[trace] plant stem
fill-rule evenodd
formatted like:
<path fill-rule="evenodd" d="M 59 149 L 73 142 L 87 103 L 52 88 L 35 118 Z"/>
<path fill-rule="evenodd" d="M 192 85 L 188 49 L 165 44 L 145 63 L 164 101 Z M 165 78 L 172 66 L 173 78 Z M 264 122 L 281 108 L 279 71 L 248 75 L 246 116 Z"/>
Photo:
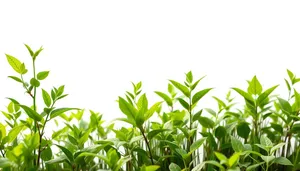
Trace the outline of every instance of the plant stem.
<path fill-rule="evenodd" d="M 142 135 L 144 138 L 146 144 L 149 152 L 150 158 L 152 165 L 154 165 L 153 157 L 152 154 L 149 142 L 145 135 L 144 130 L 143 128 L 139 128 L 142 134 Z"/>

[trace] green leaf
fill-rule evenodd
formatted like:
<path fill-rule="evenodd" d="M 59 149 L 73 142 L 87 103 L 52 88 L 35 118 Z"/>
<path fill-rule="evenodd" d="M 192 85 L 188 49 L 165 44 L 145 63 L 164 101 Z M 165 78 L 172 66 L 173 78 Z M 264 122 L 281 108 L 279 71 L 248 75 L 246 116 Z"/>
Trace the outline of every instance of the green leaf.
<path fill-rule="evenodd" d="M 293 165 L 290 160 L 284 157 L 277 157 L 279 158 L 275 158 L 274 163 L 276 163 L 282 165 L 288 165 L 293 166 Z"/>
<path fill-rule="evenodd" d="M 10 143 L 15 140 L 24 127 L 24 125 L 18 125 L 20 126 L 16 126 L 11 129 L 8 134 L 8 143 Z"/>
<path fill-rule="evenodd" d="M 197 86 L 200 81 L 207 76 L 204 76 L 202 77 L 195 82 L 191 87 L 192 90 L 194 90 Z"/>
<path fill-rule="evenodd" d="M 148 101 L 146 95 L 147 94 L 142 94 L 144 95 L 141 95 L 137 103 L 138 111 L 139 109 L 139 114 L 143 114 L 142 115 L 147 111 L 148 107 Z"/>
<path fill-rule="evenodd" d="M 83 145 L 88 139 L 91 132 L 91 129 L 89 129 L 89 130 L 85 132 L 82 136 L 82 138 L 81 136 L 79 140 L 78 143 Z"/>
<path fill-rule="evenodd" d="M 234 166 L 238 161 L 240 156 L 240 153 L 235 153 L 230 157 L 228 162 L 229 166 L 230 167 Z"/>
<path fill-rule="evenodd" d="M 0 168 L 5 168 L 10 167 L 10 168 L 15 165 L 15 164 L 8 159 L 6 158 L 0 158 Z"/>
<path fill-rule="evenodd" d="M 191 71 L 190 70 L 187 74 L 186 72 L 186 81 L 191 84 L 193 81 L 193 75 Z"/>
<path fill-rule="evenodd" d="M 190 92 L 188 88 L 180 83 L 173 80 L 168 80 L 179 90 L 187 97 L 191 96 L 190 95 Z"/>
<path fill-rule="evenodd" d="M 214 128 L 215 123 L 214 122 L 214 121 L 206 117 L 199 116 L 199 120 L 198 120 L 201 125 L 206 128 Z"/>
<path fill-rule="evenodd" d="M 296 111 L 298 111 L 300 108 L 300 95 L 296 90 L 295 88 L 294 90 L 295 104 Z"/>
<path fill-rule="evenodd" d="M 30 84 L 34 87 L 39 87 L 40 85 L 40 83 L 37 79 L 33 78 L 30 80 Z"/>
<path fill-rule="evenodd" d="M 192 144 L 190 148 L 190 150 L 188 154 L 190 155 L 196 150 L 199 148 L 200 148 L 201 145 L 205 142 L 207 138 L 202 138 L 200 139 L 199 139 Z"/>
<path fill-rule="evenodd" d="M 284 79 L 287 87 L 290 92 L 291 88 L 291 87 L 289 83 L 286 79 Z"/>
<path fill-rule="evenodd" d="M 291 82 L 293 82 L 293 81 L 295 77 L 293 73 L 291 71 L 287 69 L 287 72 Z"/>
<path fill-rule="evenodd" d="M 242 96 L 248 101 L 254 103 L 254 101 L 251 95 L 250 95 L 246 92 L 238 88 L 231 88 L 234 90 Z"/>
<path fill-rule="evenodd" d="M 41 48 L 35 52 L 33 56 L 33 60 L 37 59 L 36 58 L 40 53 L 43 49 L 43 47 L 39 47 Z"/>
<path fill-rule="evenodd" d="M 158 102 L 156 103 L 150 107 L 150 109 L 146 111 L 146 113 L 144 115 L 145 120 L 148 120 L 159 108 L 161 104 L 161 102 Z"/>
<path fill-rule="evenodd" d="M 282 125 L 274 123 L 271 123 L 271 127 L 276 131 L 282 134 L 283 134 L 283 129 Z"/>
<path fill-rule="evenodd" d="M 173 104 L 172 100 L 167 94 L 157 91 L 154 92 L 159 96 L 164 99 L 164 101 L 169 105 L 167 106 L 172 106 Z"/>
<path fill-rule="evenodd" d="M 288 101 L 287 101 L 283 99 L 278 97 L 279 104 L 282 111 L 287 114 L 291 114 L 292 112 L 292 108 Z"/>
<path fill-rule="evenodd" d="M 256 76 L 254 76 L 252 80 L 251 81 L 250 83 L 249 81 L 248 93 L 251 94 L 256 95 L 261 94 L 262 90 L 262 87 Z"/>
<path fill-rule="evenodd" d="M 225 127 L 223 126 L 218 126 L 215 130 L 215 134 L 216 138 L 220 139 L 225 137 L 227 133 L 227 131 Z"/>
<path fill-rule="evenodd" d="M 150 140 L 160 133 L 167 131 L 169 130 L 167 129 L 156 129 L 158 130 L 153 130 L 151 131 L 147 134 L 147 138 Z"/>
<path fill-rule="evenodd" d="M 16 58 L 10 55 L 6 54 L 5 53 L 8 62 L 13 69 L 18 73 L 20 74 L 24 74 L 28 71 L 26 69 L 24 70 L 21 65 L 23 64 Z"/>
<path fill-rule="evenodd" d="M 291 132 L 296 133 L 296 132 L 300 133 L 300 123 L 295 123 L 292 128 L 291 131 Z"/>
<path fill-rule="evenodd" d="M 178 100 L 183 107 L 187 110 L 189 110 L 190 106 L 189 105 L 184 99 L 180 98 L 178 98 Z"/>
<path fill-rule="evenodd" d="M 26 113 L 28 116 L 36 121 L 41 121 L 43 117 L 35 111 L 29 107 L 24 105 L 19 105 Z"/>
<path fill-rule="evenodd" d="M 273 147 L 273 143 L 272 142 L 267 136 L 263 135 L 264 136 L 261 136 L 260 140 L 260 144 L 266 147 L 270 147 L 269 148 Z"/>
<path fill-rule="evenodd" d="M 51 160 L 45 162 L 45 164 L 51 165 L 52 164 L 61 163 L 66 161 L 67 159 L 67 157 L 65 156 L 58 156 L 58 157 Z"/>
<path fill-rule="evenodd" d="M 70 162 L 74 162 L 74 158 L 72 152 L 70 151 L 66 148 L 62 146 L 58 145 L 55 145 L 62 150 L 62 151 L 67 157 Z"/>
<path fill-rule="evenodd" d="M 247 139 L 251 131 L 250 127 L 249 127 L 248 123 L 244 122 L 242 122 L 238 124 L 237 127 L 237 134 L 241 137 L 245 139 Z"/>
<path fill-rule="evenodd" d="M 52 102 L 51 103 L 51 98 L 49 94 L 47 93 L 48 92 L 43 89 L 42 90 L 42 95 L 44 102 L 47 107 L 51 107 L 50 106 Z"/>
<path fill-rule="evenodd" d="M 262 162 L 260 163 L 254 164 L 247 167 L 246 171 L 253 171 L 254 170 L 261 165 L 265 163 L 266 162 Z"/>
<path fill-rule="evenodd" d="M 74 145 L 78 145 L 77 139 L 76 139 L 72 136 L 68 134 L 68 140 Z"/>
<path fill-rule="evenodd" d="M 228 160 L 228 158 L 223 154 L 218 152 L 214 152 L 215 156 L 217 157 L 220 162 L 220 164 L 227 164 Z"/>
<path fill-rule="evenodd" d="M 34 54 L 34 53 L 30 47 L 31 46 L 29 46 L 26 44 L 24 44 L 26 47 L 32 58 Z"/>
<path fill-rule="evenodd" d="M 204 89 L 196 93 L 192 98 L 192 103 L 195 104 L 203 97 L 211 90 L 213 89 L 211 88 L 206 88 L 208 89 Z"/>
<path fill-rule="evenodd" d="M 232 147 L 235 152 L 243 152 L 244 151 L 244 147 L 241 141 L 238 139 L 232 136 L 231 139 L 231 143 Z"/>
<path fill-rule="evenodd" d="M 122 112 L 130 119 L 135 119 L 137 114 L 137 112 L 135 108 L 129 103 L 124 99 L 121 97 L 119 97 L 119 107 Z"/>
<path fill-rule="evenodd" d="M 49 146 L 47 147 L 42 151 L 41 156 L 42 160 L 47 161 L 51 160 L 53 155 L 52 152 L 51 148 Z"/>
<path fill-rule="evenodd" d="M 19 77 L 13 76 L 7 76 L 10 78 L 18 82 L 23 83 L 21 79 Z"/>
<path fill-rule="evenodd" d="M 169 170 L 172 171 L 181 171 L 181 169 L 177 164 L 173 163 L 172 162 L 169 166 Z"/>
<path fill-rule="evenodd" d="M 271 148 L 270 153 L 271 154 L 272 154 L 278 149 L 284 146 L 285 145 L 287 144 L 284 143 L 280 143 Z"/>
<path fill-rule="evenodd" d="M 267 156 L 261 155 L 263 156 L 259 156 L 267 163 L 271 163 L 270 162 L 275 159 L 275 156 Z"/>
<path fill-rule="evenodd" d="M 6 129 L 4 125 L 0 123 L 0 143 L 1 141 L 6 135 Z"/>
<path fill-rule="evenodd" d="M 157 165 L 153 165 L 147 166 L 143 165 L 141 168 L 141 171 L 155 171 L 159 169 L 161 167 Z"/>
<path fill-rule="evenodd" d="M 49 76 L 49 71 L 42 71 L 43 72 L 39 72 L 37 75 L 37 79 L 40 80 L 45 80 L 43 79 L 47 78 L 48 74 Z"/>
<path fill-rule="evenodd" d="M 265 91 L 260 95 L 259 96 L 257 99 L 257 106 L 260 106 L 265 100 L 266 99 L 267 99 L 270 94 L 279 86 L 277 85 L 275 86 L 274 86 L 270 88 Z"/>
<path fill-rule="evenodd" d="M 68 111 L 73 110 L 81 110 L 78 108 L 59 108 L 54 110 L 53 110 L 50 115 L 50 118 L 53 119 L 53 118 L 58 116 Z"/>
<path fill-rule="evenodd" d="M 205 165 L 206 164 L 214 165 L 215 166 L 219 168 L 220 170 L 221 171 L 225 171 L 225 169 L 221 164 L 216 161 L 206 161 L 202 162 L 202 163 L 195 166 L 192 170 L 193 171 L 201 171 L 202 169 Z"/>

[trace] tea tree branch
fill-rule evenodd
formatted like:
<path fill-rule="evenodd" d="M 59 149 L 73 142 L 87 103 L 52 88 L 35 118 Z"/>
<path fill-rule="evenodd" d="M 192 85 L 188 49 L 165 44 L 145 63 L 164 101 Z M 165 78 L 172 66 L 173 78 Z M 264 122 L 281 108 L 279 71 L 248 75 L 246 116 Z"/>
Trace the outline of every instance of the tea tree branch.
<path fill-rule="evenodd" d="M 146 145 L 148 149 L 150 158 L 152 165 L 154 165 L 154 163 L 152 154 L 150 144 L 146 136 L 145 137 L 144 129 L 143 128 L 139 128 L 145 141 Z"/>

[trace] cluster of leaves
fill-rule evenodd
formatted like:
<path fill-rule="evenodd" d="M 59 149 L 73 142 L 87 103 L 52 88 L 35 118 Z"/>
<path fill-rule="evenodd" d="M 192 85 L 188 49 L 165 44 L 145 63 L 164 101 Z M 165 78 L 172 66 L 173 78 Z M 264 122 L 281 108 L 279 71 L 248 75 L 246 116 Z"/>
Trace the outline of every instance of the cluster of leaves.
<path fill-rule="evenodd" d="M 246 90 L 234 87 L 229 91 L 224 100 L 220 98 L 213 96 L 217 106 L 216 109 L 206 108 L 200 108 L 199 103 L 213 88 L 199 89 L 199 84 L 204 77 L 194 80 L 192 72 L 186 73 L 186 78 L 183 83 L 170 79 L 167 92 L 155 91 L 155 93 L 162 101 L 149 105 L 147 96 L 142 91 L 142 82 L 132 83 L 134 91 L 126 91 L 125 95 L 118 98 L 118 105 L 124 117 L 113 120 L 110 124 L 103 121 L 101 114 L 90 110 L 88 114 L 82 109 L 66 107 L 57 107 L 57 103 L 68 95 L 64 93 L 64 86 L 54 87 L 49 91 L 40 88 L 41 82 L 49 76 L 49 71 L 36 72 L 35 61 L 43 49 L 41 48 L 34 52 L 29 46 L 25 45 L 32 59 L 32 66 L 33 74 L 27 83 L 24 77 L 27 73 L 26 65 L 11 55 L 6 54 L 7 61 L 18 75 L 8 77 L 19 83 L 32 101 L 30 105 L 18 102 L 15 98 L 8 98 L 9 102 L 6 111 L 1 111 L 4 119 L 0 124 L 0 170 L 6 171 L 23 170 L 105 170 L 116 171 L 120 170 L 133 171 L 189 171 L 212 170 L 232 171 L 245 170 L 288 170 L 295 171 L 300 169 L 300 115 L 300 95 L 293 86 L 300 80 L 288 69 L 288 77 L 285 81 L 288 92 L 288 98 L 284 99 L 272 93 L 279 85 L 264 89 L 256 76 L 251 79 Z M 244 98 L 244 106 L 240 106 L 234 102 L 231 91 Z M 118 122 L 127 123 L 121 127 L 114 126 Z M 56 125 L 56 129 L 52 130 L 45 125 Z M 42 110 L 38 110 L 37 104 L 43 106 Z M 41 101 L 37 100 L 41 95 Z"/>

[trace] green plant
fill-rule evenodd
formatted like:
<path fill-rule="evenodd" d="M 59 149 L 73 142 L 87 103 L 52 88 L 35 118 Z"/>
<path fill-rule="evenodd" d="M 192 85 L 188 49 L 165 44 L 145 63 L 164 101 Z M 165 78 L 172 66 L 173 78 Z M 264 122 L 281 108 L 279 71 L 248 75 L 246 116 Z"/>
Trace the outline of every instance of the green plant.
<path fill-rule="evenodd" d="M 2 115 L 0 125 L 0 170 L 6 171 L 25 170 L 68 170 L 145 171 L 198 171 L 202 170 L 245 171 L 255 170 L 260 171 L 280 170 L 295 171 L 300 169 L 300 96 L 295 85 L 300 81 L 293 72 L 287 69 L 288 79 L 284 80 L 287 87 L 288 96 L 273 95 L 279 85 L 265 89 L 256 76 L 249 80 L 247 89 L 232 87 L 224 99 L 213 96 L 216 107 L 207 108 L 205 100 L 213 89 L 209 88 L 199 89 L 202 78 L 195 80 L 192 71 L 185 73 L 185 81 L 169 80 L 167 92 L 159 91 L 154 92 L 162 101 L 152 103 L 147 99 L 148 94 L 142 93 L 142 82 L 132 83 L 134 91 L 126 91 L 124 96 L 117 99 L 119 108 L 125 117 L 115 119 L 111 122 L 104 121 L 101 114 L 92 110 L 86 111 L 78 108 L 58 107 L 59 101 L 67 96 L 64 92 L 65 86 L 54 87 L 50 90 L 41 89 L 41 83 L 49 76 L 49 71 L 36 72 L 36 61 L 43 48 L 33 51 L 29 46 L 25 45 L 31 57 L 32 67 L 32 74 L 27 82 L 28 72 L 24 64 L 14 57 L 6 54 L 7 61 L 18 75 L 9 77 L 22 86 L 30 99 L 31 103 L 17 101 L 16 98 L 8 98 L 9 102 L 5 111 L 1 111 Z M 245 100 L 243 104 L 239 103 L 234 96 L 234 92 Z M 56 126 L 53 131 L 47 128 L 50 124 Z M 117 127 L 119 122 L 127 124 Z"/>

